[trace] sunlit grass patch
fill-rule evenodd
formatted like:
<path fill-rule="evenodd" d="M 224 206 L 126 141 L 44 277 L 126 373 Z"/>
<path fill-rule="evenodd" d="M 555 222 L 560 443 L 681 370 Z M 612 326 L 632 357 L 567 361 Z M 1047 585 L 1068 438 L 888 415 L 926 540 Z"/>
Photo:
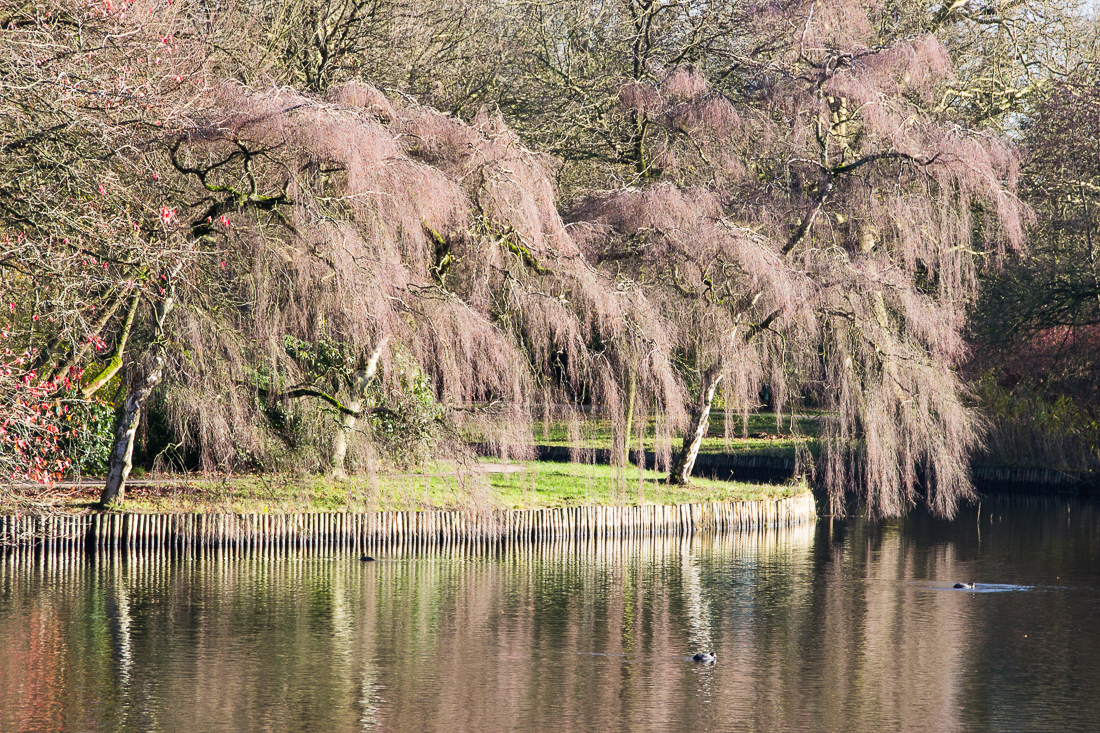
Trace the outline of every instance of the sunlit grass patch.
<path fill-rule="evenodd" d="M 186 477 L 149 478 L 131 484 L 121 509 L 128 512 L 159 513 L 199 512 L 274 513 L 422 510 L 476 511 L 499 509 L 531 509 L 587 505 L 674 504 L 697 502 L 775 499 L 802 493 L 806 486 L 798 484 L 783 486 L 697 479 L 688 487 L 666 485 L 663 472 L 639 471 L 637 467 L 527 461 L 510 462 L 489 459 L 463 464 L 444 462 L 423 466 L 415 472 L 381 473 L 338 480 L 325 476 L 280 475 L 242 476 L 217 479 Z M 101 486 L 91 484 L 78 487 L 33 487 L 19 490 L 24 498 L 43 507 L 72 511 L 90 510 L 95 506 Z M 0 512 L 17 509 L 0 506 Z"/>
<path fill-rule="evenodd" d="M 633 465 L 622 467 L 574 463 L 529 462 L 521 464 L 529 470 L 505 474 L 489 474 L 490 483 L 508 508 L 535 508 L 585 505 L 644 504 L 675 504 L 716 501 L 739 501 L 771 499 L 794 495 L 805 491 L 805 486 L 796 484 L 780 486 L 694 478 L 690 486 L 671 486 L 663 482 L 667 474 L 646 470 L 641 472 Z"/>
<path fill-rule="evenodd" d="M 775 413 L 751 413 L 746 421 L 740 416 L 731 416 L 727 432 L 725 413 L 712 413 L 707 434 L 699 451 L 705 454 L 724 454 L 731 453 L 793 457 L 799 446 L 814 450 L 821 425 L 821 415 L 814 413 L 800 414 L 793 419 L 786 414 L 777 422 Z M 570 440 L 568 423 L 554 420 L 548 424 L 536 424 L 534 432 L 535 441 L 540 444 L 588 449 L 606 449 L 611 447 L 614 431 L 611 421 L 597 416 L 586 416 L 581 423 L 579 444 Z M 654 451 L 655 421 L 650 417 L 641 446 L 648 451 Z M 672 443 L 673 453 L 681 446 L 677 436 Z M 639 448 L 637 440 L 632 438 L 631 449 Z M 478 436 L 471 436 L 476 441 Z"/>

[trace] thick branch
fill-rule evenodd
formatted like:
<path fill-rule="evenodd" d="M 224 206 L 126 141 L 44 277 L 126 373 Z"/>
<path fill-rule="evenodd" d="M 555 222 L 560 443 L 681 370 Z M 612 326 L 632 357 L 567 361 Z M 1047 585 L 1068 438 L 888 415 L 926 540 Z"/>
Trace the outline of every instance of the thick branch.
<path fill-rule="evenodd" d="M 87 400 L 112 379 L 122 366 L 122 358 L 128 338 L 130 334 L 140 300 L 140 293 L 136 293 L 132 296 L 129 309 L 121 331 L 117 338 L 114 350 L 110 360 L 98 376 L 82 389 L 82 397 Z"/>

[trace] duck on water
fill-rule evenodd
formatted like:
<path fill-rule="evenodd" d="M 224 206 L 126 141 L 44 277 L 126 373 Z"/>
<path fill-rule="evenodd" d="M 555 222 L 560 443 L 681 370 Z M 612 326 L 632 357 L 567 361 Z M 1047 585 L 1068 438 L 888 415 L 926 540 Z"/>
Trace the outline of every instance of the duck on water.
<path fill-rule="evenodd" d="M 961 583 L 963 582 L 958 582 L 954 584 L 953 588 L 958 589 L 975 589 L 975 583 L 973 582 Z"/>
<path fill-rule="evenodd" d="M 716 654 L 713 652 L 707 651 L 705 652 L 700 652 L 695 654 L 691 657 L 692 661 L 699 663 L 708 664 L 714 663 L 716 660 Z"/>

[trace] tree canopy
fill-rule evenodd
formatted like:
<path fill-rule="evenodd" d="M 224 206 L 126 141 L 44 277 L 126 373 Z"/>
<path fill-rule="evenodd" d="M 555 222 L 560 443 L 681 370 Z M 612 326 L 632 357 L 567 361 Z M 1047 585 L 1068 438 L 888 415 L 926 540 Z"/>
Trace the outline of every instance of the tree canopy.
<path fill-rule="evenodd" d="M 301 465 L 336 472 L 381 448 L 392 430 L 454 435 L 455 451 L 474 428 L 504 453 L 528 450 L 533 422 L 554 416 L 548 405 L 598 405 L 618 427 L 621 461 L 639 414 L 657 413 L 671 479 L 686 480 L 717 394 L 731 415 L 749 411 L 766 384 L 781 415 L 813 406 L 825 416 L 819 477 L 839 512 L 853 492 L 876 514 L 896 514 L 922 497 L 939 514 L 972 495 L 967 464 L 982 432 L 957 369 L 967 353 L 963 333 L 985 264 L 1023 247 L 1031 212 L 1018 196 L 1019 153 L 1005 122 L 1042 64 L 1019 39 L 1009 52 L 1000 33 L 1031 21 L 1007 10 L 852 2 L 702 3 L 643 0 L 508 5 L 331 0 L 229 4 L 44 0 L 5 7 L 0 94 L 0 291 L 5 305 L 0 468 L 14 478 L 47 479 L 65 472 L 68 413 L 116 394 L 115 491 L 124 486 L 137 429 L 153 408 L 174 443 L 205 467 Z M 990 60 L 1008 54 L 1016 70 L 987 74 Z M 678 461 L 672 459 L 671 434 L 685 435 Z"/>

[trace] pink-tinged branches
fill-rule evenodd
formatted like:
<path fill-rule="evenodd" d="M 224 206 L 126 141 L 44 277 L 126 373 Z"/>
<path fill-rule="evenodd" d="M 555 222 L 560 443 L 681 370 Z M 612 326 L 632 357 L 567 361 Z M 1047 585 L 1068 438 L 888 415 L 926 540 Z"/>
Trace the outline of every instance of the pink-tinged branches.
<path fill-rule="evenodd" d="M 0 109 L 0 297 L 20 307 L 9 317 L 13 353 L 31 354 L 25 367 L 53 383 L 83 365 L 104 376 L 122 391 L 160 380 L 152 399 L 180 444 L 207 468 L 290 461 L 314 469 L 345 450 L 362 466 L 378 454 L 372 435 L 348 420 L 418 403 L 426 422 L 497 430 L 484 438 L 503 454 L 524 452 L 538 405 L 600 406 L 614 423 L 620 461 L 646 415 L 655 414 L 662 462 L 670 466 L 672 432 L 702 435 L 714 393 L 731 413 L 748 414 L 766 383 L 781 415 L 800 408 L 818 408 L 824 425 L 822 473 L 838 512 L 853 489 L 874 513 L 897 513 L 920 495 L 945 515 L 969 492 L 965 460 L 976 442 L 976 422 L 953 370 L 966 351 L 960 334 L 983 264 L 1022 246 L 1029 213 L 1016 197 L 1017 151 L 1005 140 L 954 124 L 936 110 L 955 74 L 947 51 L 930 35 L 891 39 L 868 5 L 850 0 L 774 2 L 681 10 L 673 3 L 625 3 L 596 12 L 583 2 L 426 9 L 419 20 L 378 2 L 275 4 L 253 18 L 233 7 L 53 2 L 46 14 L 29 5 L 0 11 L 6 24 Z M 420 51 L 408 58 L 451 58 L 470 74 L 379 67 L 381 37 Z M 461 120 L 352 78 L 368 67 L 400 88 L 466 111 Z M 471 32 L 458 18 L 496 32 L 491 63 L 471 61 Z M 446 30 L 447 50 L 414 39 L 420 27 Z M 470 105 L 497 96 L 503 113 Z M 278 86 L 289 79 L 309 87 L 309 93 Z"/>
<path fill-rule="evenodd" d="M 679 342 L 702 388 L 724 377 L 727 405 L 750 405 L 765 381 L 780 394 L 824 409 L 822 475 L 839 513 L 849 492 L 856 489 L 873 514 L 896 514 L 922 495 L 934 512 L 951 515 L 957 502 L 971 496 L 967 461 L 979 438 L 975 420 L 954 370 L 966 352 L 960 329 L 977 292 L 977 273 L 984 260 L 1022 246 L 1029 213 L 1016 197 L 1017 157 L 1010 143 L 937 119 L 927 108 L 952 70 L 944 49 L 932 37 L 919 37 L 880 48 L 870 46 L 871 26 L 856 3 L 808 3 L 785 5 L 781 14 L 761 13 L 761 36 L 780 19 L 801 29 L 797 42 L 773 55 L 771 69 L 754 69 L 756 90 L 742 97 L 712 89 L 695 68 L 677 68 L 656 81 L 631 81 L 621 99 L 627 114 L 647 116 L 648 175 L 661 181 L 641 190 L 614 190 L 589 196 L 571 211 L 571 220 L 591 227 L 586 249 L 605 269 L 632 277 L 677 328 Z"/>
<path fill-rule="evenodd" d="M 671 363 L 672 346 L 665 323 L 638 289 L 625 288 L 589 264 L 557 212 L 549 158 L 526 150 L 498 117 L 482 114 L 467 124 L 428 109 L 390 101 L 361 85 L 329 95 L 352 103 L 323 102 L 285 91 L 261 96 L 232 85 L 221 89 L 218 115 L 172 142 L 174 169 L 208 199 L 233 207 L 235 226 L 224 235 L 233 258 L 214 286 L 222 295 L 196 294 L 182 321 L 189 357 L 175 364 L 174 381 L 187 389 L 171 389 L 169 403 L 180 432 L 192 436 L 210 463 L 229 462 L 240 448 L 267 455 L 261 412 L 273 409 L 260 398 L 251 409 L 239 388 L 227 394 L 225 385 L 253 385 L 253 394 L 305 397 L 313 392 L 292 389 L 309 376 L 283 346 L 288 336 L 313 343 L 331 339 L 358 353 L 387 336 L 396 352 L 383 354 L 380 377 L 395 390 L 400 371 L 393 354 L 405 355 L 426 377 L 458 426 L 477 414 L 465 408 L 474 403 L 503 403 L 507 430 L 493 438 L 502 451 L 528 450 L 531 404 L 593 401 L 620 415 L 629 410 L 625 385 L 632 384 L 636 400 L 679 414 L 683 390 Z M 219 302 L 239 304 L 233 309 L 210 307 Z M 276 201 L 270 211 L 255 203 Z"/>

